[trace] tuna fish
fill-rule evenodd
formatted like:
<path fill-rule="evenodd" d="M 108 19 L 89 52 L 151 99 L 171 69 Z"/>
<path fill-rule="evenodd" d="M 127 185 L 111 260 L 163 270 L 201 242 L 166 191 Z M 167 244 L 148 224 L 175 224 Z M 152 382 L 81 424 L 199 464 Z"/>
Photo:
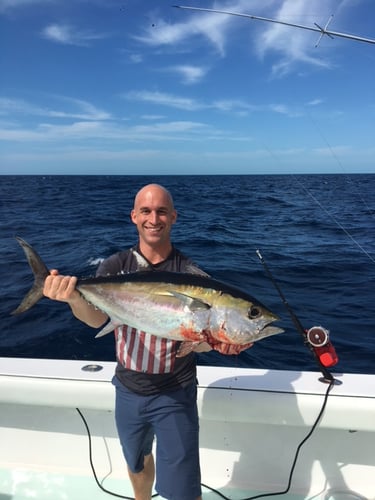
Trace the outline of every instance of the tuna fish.
<path fill-rule="evenodd" d="M 184 273 L 141 271 L 112 276 L 78 279 L 76 287 L 84 298 L 90 303 L 107 314 L 111 321 L 96 335 L 99 337 L 110 332 L 117 326 L 125 324 L 160 337 L 197 343 L 206 342 L 211 345 L 219 342 L 228 344 L 241 345 L 252 343 L 266 337 L 282 332 L 282 329 L 269 325 L 280 319 L 253 297 L 241 290 L 206 276 Z M 43 285 L 49 271 L 33 247 L 20 238 L 16 238 L 23 249 L 34 274 L 35 281 L 33 286 L 13 314 L 19 314 L 31 308 L 43 295 Z"/>

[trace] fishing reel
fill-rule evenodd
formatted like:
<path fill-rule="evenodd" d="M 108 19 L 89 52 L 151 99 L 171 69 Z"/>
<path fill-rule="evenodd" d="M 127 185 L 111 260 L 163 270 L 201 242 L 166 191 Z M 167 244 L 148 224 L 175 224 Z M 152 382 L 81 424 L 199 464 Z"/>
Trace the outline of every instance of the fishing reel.
<path fill-rule="evenodd" d="M 329 331 L 321 326 L 315 326 L 305 331 L 306 342 L 317 357 L 322 365 L 327 368 L 336 365 L 338 361 L 338 357 L 334 347 L 330 341 L 329 336 Z"/>

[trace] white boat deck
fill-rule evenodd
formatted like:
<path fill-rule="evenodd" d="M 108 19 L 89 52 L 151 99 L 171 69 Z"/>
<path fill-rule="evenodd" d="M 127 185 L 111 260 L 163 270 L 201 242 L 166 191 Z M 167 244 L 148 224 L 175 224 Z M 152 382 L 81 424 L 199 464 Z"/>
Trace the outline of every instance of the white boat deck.
<path fill-rule="evenodd" d="M 114 497 L 110 495 L 114 493 L 117 498 L 133 498 L 132 490 L 129 483 L 126 479 L 116 481 L 112 480 L 103 481 L 103 485 L 109 492 L 101 491 L 94 481 L 92 477 L 79 477 L 65 474 L 41 473 L 31 471 L 28 469 L 20 469 L 15 472 L 11 478 L 4 471 L 0 471 L 0 484 L 5 484 L 9 481 L 15 483 L 14 489 L 15 493 L 5 494 L 0 493 L 0 500 L 27 500 L 31 499 L 44 500 L 107 500 Z M 242 500 L 262 493 L 261 492 L 248 490 L 244 491 L 230 489 L 230 490 L 223 489 L 219 492 L 230 500 Z M 202 500 L 217 500 L 223 497 L 214 492 L 202 487 Z M 358 500 L 358 496 L 343 494 L 333 496 L 333 494 L 325 497 L 325 500 Z M 271 496 L 276 500 L 303 500 L 300 495 L 286 495 Z M 156 498 L 163 500 L 163 498 L 157 495 Z"/>
<path fill-rule="evenodd" d="M 89 463 L 89 440 L 86 429 L 77 409 L 85 416 L 92 439 L 92 457 L 97 475 L 104 487 L 118 495 L 132 496 L 114 423 L 114 389 L 111 383 L 115 364 L 100 362 L 100 371 L 84 371 L 82 367 L 97 364 L 81 361 L 31 360 L 0 358 L 0 500 L 23 500 L 34 498 L 41 500 L 97 500 L 112 497 L 98 488 Z M 255 495 L 282 491 L 286 488 L 290 471 L 298 444 L 305 438 L 321 409 L 328 384 L 320 382 L 320 373 L 208 367 L 198 367 L 202 483 L 218 490 L 226 497 L 234 500 L 247 499 Z M 289 500 L 375 500 L 375 375 L 336 375 L 341 383 L 334 386 L 330 394 L 324 415 L 314 433 L 301 449 L 297 462 L 290 491 L 287 495 L 276 495 L 271 498 Z M 204 487 L 203 500 L 220 500 L 220 496 Z"/>

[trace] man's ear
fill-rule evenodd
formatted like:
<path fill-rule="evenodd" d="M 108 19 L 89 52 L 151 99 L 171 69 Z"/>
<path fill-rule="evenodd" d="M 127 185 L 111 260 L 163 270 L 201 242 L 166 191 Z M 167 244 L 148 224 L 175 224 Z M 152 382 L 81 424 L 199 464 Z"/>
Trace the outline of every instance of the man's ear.
<path fill-rule="evenodd" d="M 133 210 L 135 209 L 131 210 L 130 217 L 131 220 L 135 225 L 137 221 L 137 218 L 135 210 Z"/>
<path fill-rule="evenodd" d="M 172 224 L 174 224 L 176 222 L 177 218 L 177 211 L 175 210 L 173 210 L 172 217 Z"/>

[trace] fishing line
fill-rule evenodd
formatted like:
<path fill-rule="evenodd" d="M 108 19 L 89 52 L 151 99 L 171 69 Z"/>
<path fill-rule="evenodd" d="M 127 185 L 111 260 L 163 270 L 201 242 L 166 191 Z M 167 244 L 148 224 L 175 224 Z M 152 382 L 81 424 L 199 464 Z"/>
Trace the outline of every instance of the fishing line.
<path fill-rule="evenodd" d="M 302 182 L 295 174 L 290 174 L 294 180 L 303 190 L 329 217 L 346 235 L 369 259 L 371 261 L 375 264 L 375 259 L 349 232 L 337 219 L 337 218 L 328 211 L 325 207 L 311 192 Z M 280 160 L 274 153 L 267 145 L 263 140 L 262 142 L 263 146 L 274 160 L 280 164 Z M 361 195 L 361 200 L 364 204 L 369 212 L 371 216 L 373 216 L 373 212 Z M 331 147 L 326 139 L 324 139 L 334 157 L 338 162 L 340 166 L 341 164 L 339 160 L 333 151 Z"/>
<path fill-rule="evenodd" d="M 372 263 L 375 263 L 375 258 L 360 244 L 340 222 L 334 215 L 330 213 L 327 209 L 311 192 L 296 175 L 292 173 L 291 175 L 295 181 L 303 190 L 319 207 L 343 232 L 360 250 Z M 372 217 L 374 217 L 374 212 L 363 197 L 354 182 L 346 174 L 343 165 L 326 138 L 318 127 L 316 123 L 313 119 L 310 114 L 308 116 L 323 140 L 325 142 L 333 157 L 345 174 L 347 179 L 349 179 L 352 185 L 356 186 L 356 191 L 360 199 Z M 260 139 L 262 146 L 275 161 L 277 163 L 281 164 L 280 159 L 268 145 L 265 141 Z"/>
<path fill-rule="evenodd" d="M 355 189 L 358 196 L 368 211 L 373 218 L 375 214 L 362 195 L 362 194 L 355 182 L 354 182 L 347 173 L 340 159 L 337 155 L 325 136 L 319 127 L 318 127 L 317 123 L 310 113 L 308 113 L 309 118 L 311 122 L 314 126 L 317 132 L 320 136 L 327 146 L 332 156 L 340 167 L 345 175 L 347 179 Z"/>
<path fill-rule="evenodd" d="M 366 250 L 349 232 L 337 219 L 337 218 L 328 211 L 319 201 L 304 185 L 297 177 L 293 175 L 295 180 L 318 206 L 332 219 L 335 223 L 351 240 L 374 264 L 375 260 Z M 311 115 L 312 114 L 308 114 L 310 120 L 313 125 L 320 136 L 327 146 L 332 156 L 345 174 L 347 180 L 348 178 L 353 186 L 356 184 L 346 175 L 345 170 L 339 157 L 337 156 L 326 137 L 324 135 Z M 369 212 L 372 217 L 375 215 L 361 194 L 356 185 L 355 187 L 358 195 L 362 202 Z"/>
<path fill-rule="evenodd" d="M 95 467 L 93 462 L 92 449 L 92 442 L 91 433 L 87 421 L 82 413 L 78 407 L 76 410 L 80 416 L 82 420 L 85 427 L 88 438 L 89 450 L 89 460 L 91 469 L 96 483 L 101 490 L 110 495 L 119 498 L 129 500 L 135 500 L 135 498 L 118 494 L 107 489 L 101 484 L 96 473 Z M 153 494 L 152 497 L 153 498 L 160 495 L 157 494 Z"/>
<path fill-rule="evenodd" d="M 328 211 L 324 206 L 298 178 L 295 174 L 290 174 L 294 180 L 304 191 L 329 217 L 346 235 L 369 259 L 371 262 L 375 263 L 375 258 L 355 239 L 343 225 L 339 222 L 337 218 Z M 279 159 L 269 147 L 263 142 L 263 146 L 274 160 L 280 163 Z M 371 208 L 367 205 L 366 201 L 360 195 L 361 200 L 369 211 L 370 215 L 374 216 Z M 327 141 L 326 142 L 334 157 L 339 161 L 337 157 L 332 150 Z"/>
<path fill-rule="evenodd" d="M 375 263 L 375 259 L 349 232 L 337 219 L 337 218 L 330 213 L 320 202 L 304 185 L 294 174 L 292 174 L 295 180 L 312 199 L 336 224 L 351 240 L 373 263 Z"/>
<path fill-rule="evenodd" d="M 319 201 L 304 185 L 299 179 L 294 176 L 295 180 L 312 199 L 336 224 L 367 257 L 375 264 L 375 260 L 366 250 L 349 232 L 337 219 L 337 218 L 330 213 Z M 332 156 L 340 167 L 346 176 L 346 179 L 349 180 L 352 186 L 355 186 L 357 194 L 368 211 L 371 216 L 374 217 L 374 213 L 367 203 L 358 189 L 355 183 L 347 176 L 344 168 L 339 158 L 334 151 L 327 139 L 319 128 L 317 124 L 310 114 L 308 114 L 309 118 L 324 142 L 327 146 Z"/>

